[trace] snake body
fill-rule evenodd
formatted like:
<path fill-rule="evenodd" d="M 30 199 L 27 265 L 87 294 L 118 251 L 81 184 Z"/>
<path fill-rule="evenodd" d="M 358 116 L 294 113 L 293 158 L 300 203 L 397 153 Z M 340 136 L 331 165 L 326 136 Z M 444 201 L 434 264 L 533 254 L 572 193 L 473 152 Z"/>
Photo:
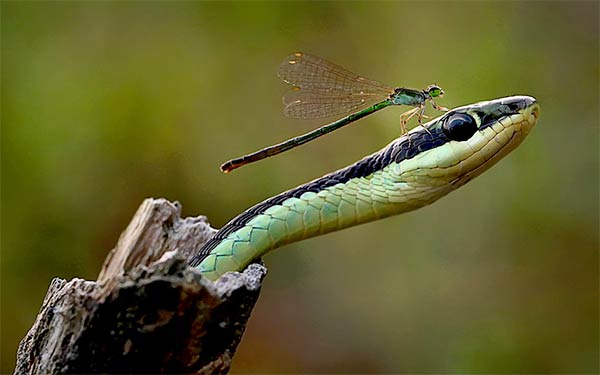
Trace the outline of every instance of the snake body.
<path fill-rule="evenodd" d="M 426 206 L 478 176 L 519 145 L 536 123 L 539 113 L 539 106 L 534 98 L 525 96 L 514 96 L 468 105 L 454 109 L 398 138 L 381 150 L 349 166 L 270 198 L 248 209 L 230 221 L 201 248 L 191 263 L 208 278 L 213 280 L 230 271 L 239 271 L 267 252 L 283 245 Z"/>

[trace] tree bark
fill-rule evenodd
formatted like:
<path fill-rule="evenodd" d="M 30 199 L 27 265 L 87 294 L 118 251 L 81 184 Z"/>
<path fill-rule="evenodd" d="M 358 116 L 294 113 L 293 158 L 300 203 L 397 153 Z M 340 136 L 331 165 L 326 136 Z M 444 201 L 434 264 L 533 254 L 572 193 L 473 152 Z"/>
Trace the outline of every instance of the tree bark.
<path fill-rule="evenodd" d="M 19 345 L 15 374 L 116 373 L 227 373 L 253 307 L 258 298 L 262 280 L 268 272 L 263 264 L 253 263 L 241 273 L 228 273 L 214 283 L 202 277 L 198 271 L 188 266 L 188 262 L 203 243 L 216 233 L 203 216 L 180 219 L 180 205 L 163 199 L 147 199 L 143 203 L 115 247 L 108 255 L 97 281 L 53 279 L 35 322 Z"/>

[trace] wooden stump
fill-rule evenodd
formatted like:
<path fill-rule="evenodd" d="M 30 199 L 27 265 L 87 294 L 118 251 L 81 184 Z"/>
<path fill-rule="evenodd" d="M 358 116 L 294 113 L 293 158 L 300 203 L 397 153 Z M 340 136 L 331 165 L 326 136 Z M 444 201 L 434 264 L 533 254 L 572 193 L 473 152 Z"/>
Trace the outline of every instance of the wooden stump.
<path fill-rule="evenodd" d="M 163 199 L 148 199 L 143 202 L 130 224 L 106 259 L 97 281 L 75 279 L 68 281 L 56 278 L 52 281 L 35 323 L 19 345 L 15 374 L 114 373 L 227 373 L 253 307 L 258 298 L 262 281 L 268 270 L 261 264 L 253 263 L 241 273 L 228 273 L 214 283 L 202 277 L 199 272 L 187 265 L 199 247 L 216 232 L 203 217 L 180 219 L 180 205 Z"/>

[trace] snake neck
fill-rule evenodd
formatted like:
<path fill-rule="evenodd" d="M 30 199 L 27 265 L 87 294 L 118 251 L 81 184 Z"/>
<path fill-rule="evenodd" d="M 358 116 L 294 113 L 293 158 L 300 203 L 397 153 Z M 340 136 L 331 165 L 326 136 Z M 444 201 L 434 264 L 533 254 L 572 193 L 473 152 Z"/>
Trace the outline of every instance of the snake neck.
<path fill-rule="evenodd" d="M 271 250 L 290 243 L 419 208 L 428 204 L 452 190 L 451 184 L 431 183 L 427 177 L 409 173 L 407 162 L 415 155 L 410 154 L 414 149 L 404 140 L 397 140 L 379 152 L 369 156 L 348 167 L 278 195 L 254 206 L 227 223 L 212 239 L 203 246 L 192 265 L 198 267 L 208 278 L 215 279 L 227 271 L 241 270 L 253 260 Z M 418 140 L 433 142 L 429 133 L 424 132 L 410 138 L 412 143 Z"/>

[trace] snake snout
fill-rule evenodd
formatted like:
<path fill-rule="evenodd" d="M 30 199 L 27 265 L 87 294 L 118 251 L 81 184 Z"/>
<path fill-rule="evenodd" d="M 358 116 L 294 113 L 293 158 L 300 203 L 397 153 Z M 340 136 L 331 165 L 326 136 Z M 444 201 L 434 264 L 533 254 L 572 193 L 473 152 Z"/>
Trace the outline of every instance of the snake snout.
<path fill-rule="evenodd" d="M 520 112 L 537 105 L 536 99 L 530 96 L 512 96 L 502 100 L 502 104 L 506 106 L 512 113 L 516 113 Z"/>
<path fill-rule="evenodd" d="M 535 125 L 539 117 L 540 110 L 540 106 L 534 98 L 530 97 L 525 97 L 529 99 L 528 100 L 525 108 L 521 111 L 523 118 L 524 122 L 523 126 L 527 129 L 525 130 L 528 131 Z"/>
<path fill-rule="evenodd" d="M 539 117 L 540 107 L 535 98 L 528 96 L 514 96 L 512 97 L 504 98 L 501 103 L 500 111 L 505 114 L 513 118 L 513 122 L 516 121 L 521 125 L 517 130 L 525 130 L 526 133 L 534 126 Z"/>

